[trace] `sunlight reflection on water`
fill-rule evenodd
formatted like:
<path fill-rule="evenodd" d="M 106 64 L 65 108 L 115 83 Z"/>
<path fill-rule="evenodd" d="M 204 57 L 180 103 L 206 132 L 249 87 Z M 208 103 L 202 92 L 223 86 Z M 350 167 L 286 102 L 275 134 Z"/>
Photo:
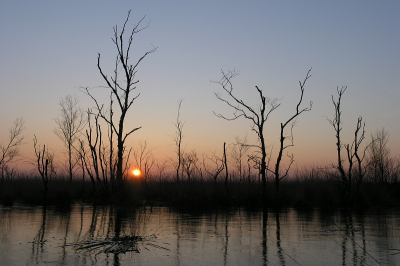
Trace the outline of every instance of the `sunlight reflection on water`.
<path fill-rule="evenodd" d="M 367 213 L 363 215 L 343 212 L 325 213 L 316 211 L 304 213 L 288 210 L 278 213 L 271 212 L 265 215 L 259 211 L 233 210 L 220 210 L 199 214 L 189 214 L 176 212 L 166 207 L 130 209 L 105 206 L 75 205 L 67 209 L 16 206 L 12 207 L 0 207 L 0 265 L 35 265 L 39 264 L 58 265 L 132 265 L 315 265 L 395 265 L 400 263 L 400 254 L 396 254 L 400 249 L 400 213 L 391 211 Z M 109 252 L 121 247 L 125 248 L 128 242 L 123 240 L 133 236 L 143 237 L 139 242 L 133 241 L 129 243 L 141 252 Z"/>

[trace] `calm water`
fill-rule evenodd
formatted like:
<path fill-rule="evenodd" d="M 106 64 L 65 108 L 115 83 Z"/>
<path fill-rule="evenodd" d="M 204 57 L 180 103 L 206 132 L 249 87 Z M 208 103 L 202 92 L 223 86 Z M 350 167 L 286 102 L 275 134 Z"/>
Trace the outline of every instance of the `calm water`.
<path fill-rule="evenodd" d="M 400 265 L 400 212 L 391 211 L 366 213 L 362 215 L 341 212 L 329 213 L 312 212 L 302 213 L 291 210 L 279 213 L 270 212 L 266 217 L 260 212 L 248 212 L 244 210 L 226 211 L 215 211 L 211 213 L 195 215 L 175 212 L 168 208 L 144 208 L 128 210 L 119 208 L 75 205 L 68 209 L 14 206 L 15 207 L 0 207 L 0 265 L 170 265 Z M 132 251 L 117 254 L 110 251 L 116 243 L 131 244 Z M 140 241 L 126 240 L 126 236 L 141 236 Z M 115 242 L 115 235 L 127 241 Z"/>

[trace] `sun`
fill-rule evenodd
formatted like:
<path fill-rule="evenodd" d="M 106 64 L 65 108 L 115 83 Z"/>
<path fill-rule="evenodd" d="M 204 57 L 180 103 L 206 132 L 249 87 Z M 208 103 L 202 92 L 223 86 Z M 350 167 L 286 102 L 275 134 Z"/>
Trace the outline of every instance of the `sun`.
<path fill-rule="evenodd" d="M 136 177 L 140 177 L 141 175 L 141 171 L 138 169 L 134 169 L 132 172 L 133 176 Z"/>

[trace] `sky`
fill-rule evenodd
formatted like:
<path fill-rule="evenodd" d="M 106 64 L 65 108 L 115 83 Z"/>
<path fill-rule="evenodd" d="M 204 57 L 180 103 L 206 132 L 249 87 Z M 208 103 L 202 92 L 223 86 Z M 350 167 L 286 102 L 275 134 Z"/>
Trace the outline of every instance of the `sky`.
<path fill-rule="evenodd" d="M 313 102 L 312 110 L 301 115 L 294 130 L 294 146 L 287 151 L 294 154 L 296 167 L 331 164 L 336 160 L 335 131 L 326 119 L 334 117 L 334 109 L 331 98 L 341 86 L 348 86 L 342 100 L 343 133 L 342 142 L 352 142 L 357 119 L 361 115 L 366 124 L 366 144 L 375 131 L 384 127 L 390 134 L 390 147 L 392 155 L 400 154 L 400 105 L 400 1 L 160 1 L 10 1 L 0 0 L 0 143 L 7 142 L 8 131 L 16 117 L 24 117 L 25 123 L 22 168 L 34 155 L 32 139 L 35 133 L 39 142 L 51 148 L 63 160 L 63 144 L 54 133 L 56 126 L 54 119 L 60 114 L 59 100 L 67 95 L 77 95 L 84 110 L 95 105 L 81 90 L 88 87 L 99 100 L 107 105 L 109 93 L 97 68 L 97 54 L 101 53 L 101 66 L 110 76 L 113 72 L 116 50 L 112 40 L 114 26 L 122 27 L 128 12 L 132 10 L 128 30 L 144 16 L 144 24 L 150 26 L 135 36 L 131 53 L 132 64 L 147 51 L 157 46 L 157 51 L 145 58 L 140 65 L 136 77 L 140 80 L 136 89 L 140 96 L 131 108 L 126 121 L 126 128 L 142 127 L 127 139 L 127 146 L 147 140 L 157 158 L 173 158 L 175 146 L 173 139 L 179 99 L 183 99 L 180 118 L 184 122 L 182 147 L 187 151 L 196 150 L 198 155 L 215 152 L 222 155 L 223 142 L 233 143 L 236 136 L 247 136 L 251 144 L 257 142 L 249 120 L 225 121 L 215 116 L 214 112 L 229 116 L 233 111 L 216 98 L 214 92 L 224 96 L 222 88 L 214 82 L 220 80 L 222 71 L 237 70 L 240 74 L 233 79 L 234 93 L 250 105 L 257 108 L 259 100 L 255 86 L 259 87 L 267 97 L 279 99 L 280 107 L 273 112 L 267 122 L 265 134 L 274 158 L 278 145 L 280 124 L 293 115 L 300 93 L 299 84 L 311 67 L 311 78 L 306 82 L 303 107 Z"/>

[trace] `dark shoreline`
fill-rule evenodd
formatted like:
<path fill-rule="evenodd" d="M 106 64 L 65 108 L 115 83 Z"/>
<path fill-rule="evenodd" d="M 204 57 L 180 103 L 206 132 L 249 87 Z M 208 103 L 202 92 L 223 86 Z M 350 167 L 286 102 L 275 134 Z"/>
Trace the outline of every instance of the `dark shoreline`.
<path fill-rule="evenodd" d="M 69 180 L 60 178 L 49 181 L 49 189 L 46 201 L 44 197 L 44 188 L 41 178 L 24 178 L 20 177 L 9 180 L 3 180 L 0 189 L 0 204 L 11 206 L 15 203 L 30 205 L 45 205 L 67 206 L 79 202 L 103 205 L 140 206 L 165 206 L 185 210 L 205 210 L 217 208 L 242 207 L 249 209 L 262 208 L 261 185 L 256 181 L 235 181 L 229 182 L 227 187 L 221 182 L 195 180 L 177 182 L 168 180 L 146 182 L 137 180 L 126 182 L 124 191 L 116 196 L 110 193 L 93 193 L 92 185 L 89 181 L 73 180 L 71 184 Z M 268 183 L 267 200 L 267 207 L 274 209 L 293 208 L 299 210 L 309 210 L 317 208 L 321 210 L 333 210 L 341 208 L 359 210 L 400 207 L 400 183 L 380 183 L 364 182 L 351 198 L 343 195 L 339 184 L 333 180 L 322 178 L 305 179 L 287 180 L 282 181 L 281 192 L 277 194 L 272 181 Z"/>

